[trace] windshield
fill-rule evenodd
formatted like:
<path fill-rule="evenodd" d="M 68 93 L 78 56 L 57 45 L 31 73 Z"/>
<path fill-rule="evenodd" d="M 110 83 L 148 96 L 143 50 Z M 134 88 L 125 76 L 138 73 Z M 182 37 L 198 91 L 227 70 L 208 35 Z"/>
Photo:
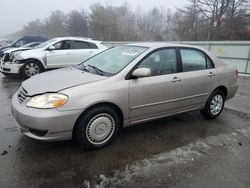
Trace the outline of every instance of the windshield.
<path fill-rule="evenodd" d="M 40 44 L 33 48 L 36 48 L 34 49 L 46 47 L 48 45 L 58 40 L 56 39 L 53 39 L 49 40 Z"/>
<path fill-rule="evenodd" d="M 82 63 L 77 66 L 78 69 L 98 74 L 103 75 L 109 76 L 117 74 L 119 72 L 135 59 L 137 57 L 144 52 L 147 48 L 143 47 L 131 46 L 126 45 L 128 46 L 120 46 L 109 49 Z"/>
<path fill-rule="evenodd" d="M 10 44 L 10 46 L 14 46 L 14 44 L 18 42 L 20 39 L 18 39 L 16 40 Z"/>
<path fill-rule="evenodd" d="M 20 47 L 23 48 L 30 47 L 34 47 L 42 43 L 39 42 L 33 42 L 26 44 Z"/>

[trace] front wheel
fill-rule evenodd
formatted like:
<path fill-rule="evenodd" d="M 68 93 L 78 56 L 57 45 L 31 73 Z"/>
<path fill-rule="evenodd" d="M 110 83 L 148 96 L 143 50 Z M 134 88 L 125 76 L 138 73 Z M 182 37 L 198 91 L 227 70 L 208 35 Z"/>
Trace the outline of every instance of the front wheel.
<path fill-rule="evenodd" d="M 225 100 L 225 96 L 223 92 L 219 90 L 217 90 L 213 92 L 208 99 L 204 109 L 201 110 L 201 114 L 207 119 L 214 119 L 218 117 L 222 111 L 224 107 Z"/>
<path fill-rule="evenodd" d="M 91 110 L 85 114 L 80 117 L 76 124 L 76 127 L 74 131 L 74 138 L 78 145 L 79 145 L 84 148 L 89 149 L 98 149 L 103 147 L 109 144 L 114 139 L 117 134 L 119 127 L 119 118 L 114 110 L 111 108 L 103 106 L 104 107 L 98 107 Z"/>
<path fill-rule="evenodd" d="M 42 72 L 43 68 L 40 64 L 41 63 L 30 61 L 29 61 L 23 65 L 20 71 L 21 77 L 24 78 L 29 78 Z"/>

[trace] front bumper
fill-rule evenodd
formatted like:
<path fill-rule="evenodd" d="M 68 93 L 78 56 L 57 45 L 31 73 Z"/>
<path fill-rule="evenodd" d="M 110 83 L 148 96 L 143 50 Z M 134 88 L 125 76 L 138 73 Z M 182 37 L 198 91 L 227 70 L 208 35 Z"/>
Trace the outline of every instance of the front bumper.
<path fill-rule="evenodd" d="M 19 74 L 20 69 L 22 66 L 22 64 L 13 64 L 9 62 L 5 62 L 1 61 L 0 68 L 0 72 L 11 74 Z"/>
<path fill-rule="evenodd" d="M 81 112 L 80 110 L 68 111 L 62 111 L 55 109 L 41 109 L 29 108 L 25 105 L 28 99 L 28 97 L 21 105 L 17 100 L 17 93 L 12 98 L 12 103 L 11 107 L 12 111 L 12 115 L 18 124 L 18 128 L 20 129 L 23 134 L 34 139 L 45 141 L 53 141 L 68 140 L 72 139 L 72 133 L 74 125 Z"/>

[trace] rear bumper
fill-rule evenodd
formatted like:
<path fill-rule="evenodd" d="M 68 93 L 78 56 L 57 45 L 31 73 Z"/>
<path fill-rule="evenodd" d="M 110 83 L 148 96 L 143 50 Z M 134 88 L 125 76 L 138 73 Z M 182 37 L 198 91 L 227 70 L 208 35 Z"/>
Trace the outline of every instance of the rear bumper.
<path fill-rule="evenodd" d="M 72 139 L 72 133 L 74 125 L 81 112 L 80 110 L 68 111 L 60 111 L 56 109 L 38 109 L 30 108 L 26 107 L 25 103 L 26 103 L 28 99 L 21 104 L 17 100 L 16 93 L 12 98 L 12 105 L 11 103 L 12 114 L 18 125 L 18 127 L 23 134 L 34 139 L 45 141 L 53 141 L 68 140 Z"/>
<path fill-rule="evenodd" d="M 13 64 L 9 62 L 5 62 L 1 61 L 0 68 L 0 72 L 11 74 L 19 74 L 20 69 L 22 66 L 22 64 Z"/>

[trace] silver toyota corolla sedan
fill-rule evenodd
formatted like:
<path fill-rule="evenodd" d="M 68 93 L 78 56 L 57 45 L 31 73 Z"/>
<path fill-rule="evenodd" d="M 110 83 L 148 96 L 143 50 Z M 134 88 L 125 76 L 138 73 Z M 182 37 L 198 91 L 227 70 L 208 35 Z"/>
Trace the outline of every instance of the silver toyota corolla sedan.
<path fill-rule="evenodd" d="M 206 50 L 196 47 L 176 44 L 152 43 L 138 43 L 111 48 L 74 67 L 61 69 L 44 73 L 33 77 L 23 82 L 20 88 L 12 98 L 12 113 L 22 133 L 27 136 L 40 140 L 49 141 L 74 139 L 81 147 L 90 148 L 100 148 L 105 146 L 113 140 L 120 128 L 172 115 L 195 110 L 199 110 L 206 119 L 213 119 L 219 116 L 223 109 L 225 101 L 233 97 L 237 90 L 237 70 L 227 65 Z"/>

